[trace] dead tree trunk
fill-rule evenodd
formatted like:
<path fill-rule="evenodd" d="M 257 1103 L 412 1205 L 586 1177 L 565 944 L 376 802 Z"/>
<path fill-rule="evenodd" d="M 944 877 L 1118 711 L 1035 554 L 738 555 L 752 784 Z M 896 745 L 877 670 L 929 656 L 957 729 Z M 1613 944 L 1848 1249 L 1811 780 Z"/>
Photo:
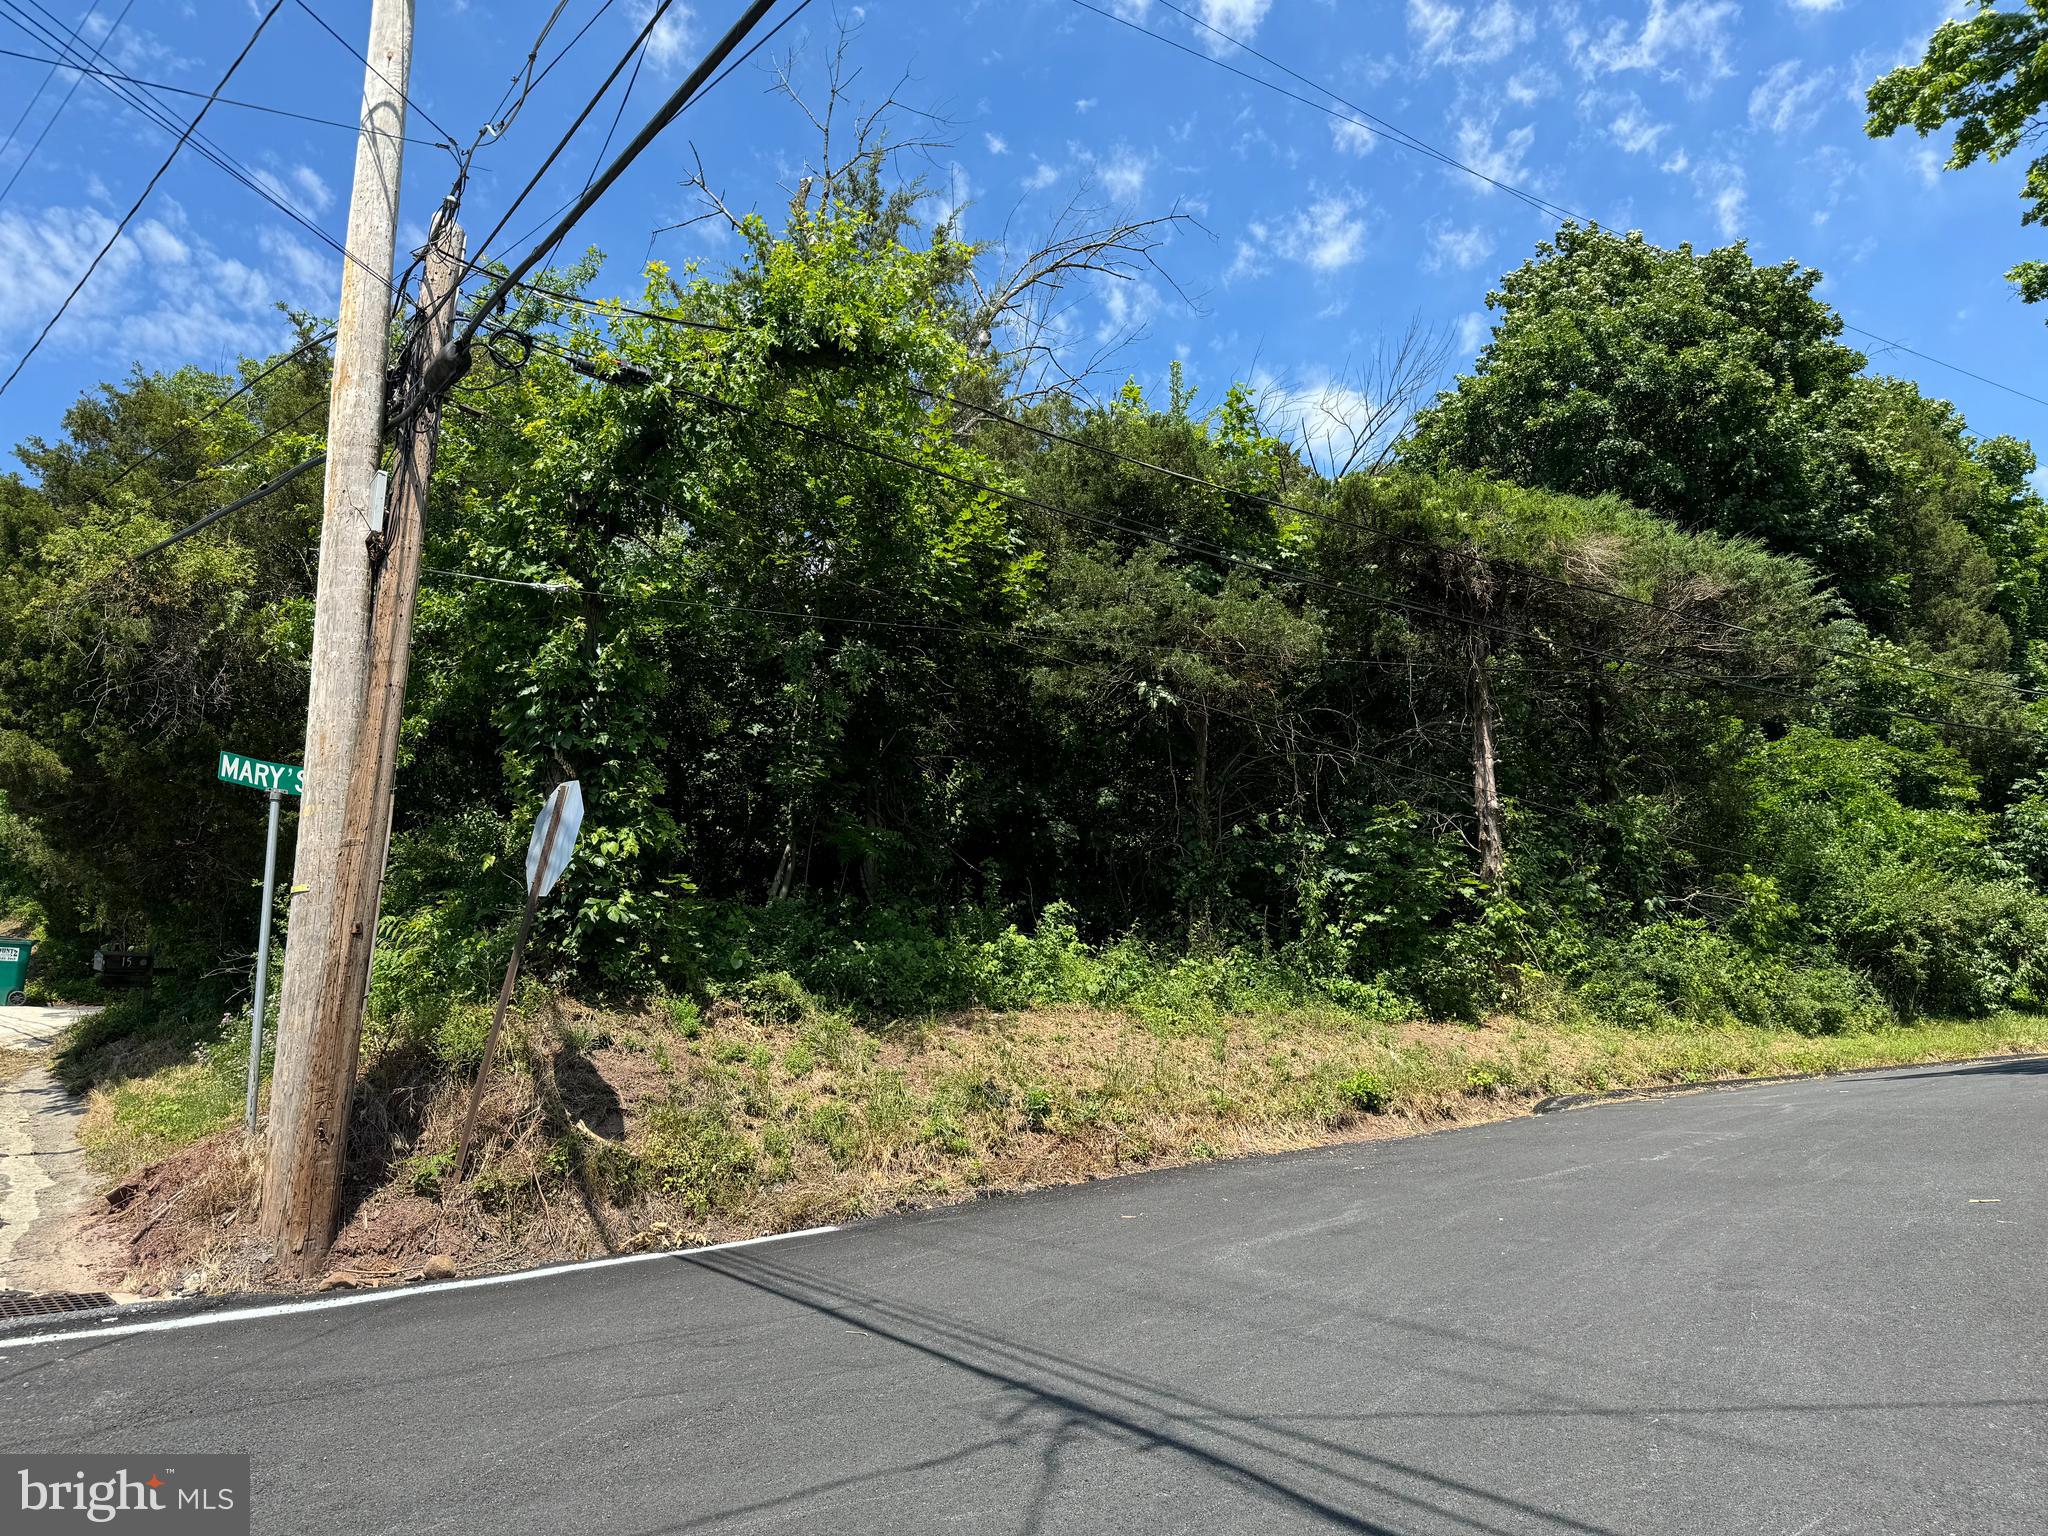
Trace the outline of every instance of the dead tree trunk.
<path fill-rule="evenodd" d="M 1480 879 L 1489 885 L 1498 885 L 1504 873 L 1505 859 L 1503 819 L 1497 779 L 1494 706 L 1489 677 L 1491 585 L 1487 570 L 1475 552 L 1466 563 L 1466 589 L 1472 613 L 1467 642 L 1469 703 L 1472 727 L 1471 748 Z"/>

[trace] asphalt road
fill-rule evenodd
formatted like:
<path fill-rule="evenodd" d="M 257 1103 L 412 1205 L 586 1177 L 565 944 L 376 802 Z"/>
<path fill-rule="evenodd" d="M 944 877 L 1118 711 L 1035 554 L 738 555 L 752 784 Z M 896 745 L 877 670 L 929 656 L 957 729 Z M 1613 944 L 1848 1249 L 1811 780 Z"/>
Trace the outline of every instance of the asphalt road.
<path fill-rule="evenodd" d="M 1605 1533 L 2040 1532 L 2048 1523 L 2048 1064 L 2037 1059 L 1619 1103 L 1423 1138 L 1201 1167 L 1004 1200 L 762 1246 L 136 1337 L 0 1346 L 0 1450 L 254 1452 L 256 1529 L 279 1533 L 874 1531 Z"/>

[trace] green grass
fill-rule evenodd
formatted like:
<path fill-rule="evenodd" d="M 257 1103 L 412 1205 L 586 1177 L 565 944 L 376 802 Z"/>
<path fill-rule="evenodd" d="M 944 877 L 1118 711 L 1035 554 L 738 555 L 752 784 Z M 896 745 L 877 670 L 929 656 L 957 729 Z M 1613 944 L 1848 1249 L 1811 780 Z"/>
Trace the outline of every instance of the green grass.
<path fill-rule="evenodd" d="M 974 1015 L 883 1030 L 860 1029 L 777 986 L 765 990 L 761 1017 L 701 1021 L 661 1011 L 617 1023 L 616 1036 L 638 1061 L 661 1064 L 658 1096 L 626 1107 L 635 1134 L 617 1152 L 621 1193 L 747 1224 L 771 1189 L 790 1180 L 837 1181 L 836 1201 L 884 1209 L 892 1190 L 1006 1182 L 1053 1143 L 1074 1167 L 1214 1156 L 1312 1142 L 1394 1116 L 1429 1124 L 1505 1113 L 1545 1095 L 1700 1084 L 1737 1077 L 1822 1073 L 2048 1049 L 2048 1016 L 2008 1013 L 1980 1020 L 1934 1021 L 1824 1037 L 1748 1026 L 1629 1028 L 1603 1023 L 1500 1020 L 1483 1027 L 1402 1025 L 1333 1008 L 1241 1014 L 1192 1026 L 1082 1008 Z M 102 1171 L 123 1175 L 235 1122 L 242 1109 L 244 1056 L 232 1040 L 183 1051 L 177 1061 L 116 1076 L 93 1091 L 81 1140 Z"/>

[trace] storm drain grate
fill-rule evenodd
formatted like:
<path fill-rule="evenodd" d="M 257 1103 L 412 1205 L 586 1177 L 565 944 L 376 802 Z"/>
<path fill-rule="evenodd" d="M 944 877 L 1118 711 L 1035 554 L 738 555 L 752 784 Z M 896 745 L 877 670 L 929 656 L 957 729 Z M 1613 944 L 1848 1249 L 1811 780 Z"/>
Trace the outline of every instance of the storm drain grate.
<path fill-rule="evenodd" d="M 39 1294 L 15 1291 L 0 1291 L 0 1320 L 35 1316 L 92 1311 L 113 1306 L 113 1298 L 105 1293 L 59 1293 Z"/>

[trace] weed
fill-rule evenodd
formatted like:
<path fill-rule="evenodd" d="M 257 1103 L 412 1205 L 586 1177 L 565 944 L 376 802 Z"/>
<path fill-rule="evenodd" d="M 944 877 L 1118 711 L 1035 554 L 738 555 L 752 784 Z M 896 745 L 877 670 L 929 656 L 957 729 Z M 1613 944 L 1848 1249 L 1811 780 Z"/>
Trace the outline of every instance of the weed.
<path fill-rule="evenodd" d="M 1383 1075 L 1367 1067 L 1355 1072 L 1343 1080 L 1338 1090 L 1348 1104 L 1360 1112 L 1368 1114 L 1384 1114 L 1394 1105 L 1394 1093 Z"/>
<path fill-rule="evenodd" d="M 453 1169 L 455 1154 L 451 1151 L 430 1154 L 419 1154 L 405 1160 L 400 1169 L 400 1176 L 413 1193 L 428 1199 L 439 1199 L 443 1181 Z"/>
<path fill-rule="evenodd" d="M 1026 1089 L 1022 1094 L 1020 1104 L 1025 1125 L 1032 1131 L 1043 1132 L 1051 1128 L 1056 1109 L 1055 1098 L 1046 1088 L 1034 1086 Z"/>
<path fill-rule="evenodd" d="M 695 1001 L 687 997 L 668 997 L 664 1001 L 666 1009 L 678 1033 L 686 1040 L 694 1040 L 702 1033 L 703 1025 L 701 1010 Z"/>
<path fill-rule="evenodd" d="M 823 1147 L 836 1165 L 842 1168 L 850 1167 L 858 1158 L 862 1142 L 860 1121 L 846 1103 L 828 1102 L 817 1107 L 809 1116 L 804 1127 L 807 1137 Z"/>
<path fill-rule="evenodd" d="M 756 1148 L 720 1110 L 708 1105 L 685 1105 L 673 1102 L 654 1107 L 645 1117 L 644 1136 L 637 1153 L 642 1184 L 649 1191 L 682 1204 L 700 1217 L 735 1205 L 756 1177 Z"/>

